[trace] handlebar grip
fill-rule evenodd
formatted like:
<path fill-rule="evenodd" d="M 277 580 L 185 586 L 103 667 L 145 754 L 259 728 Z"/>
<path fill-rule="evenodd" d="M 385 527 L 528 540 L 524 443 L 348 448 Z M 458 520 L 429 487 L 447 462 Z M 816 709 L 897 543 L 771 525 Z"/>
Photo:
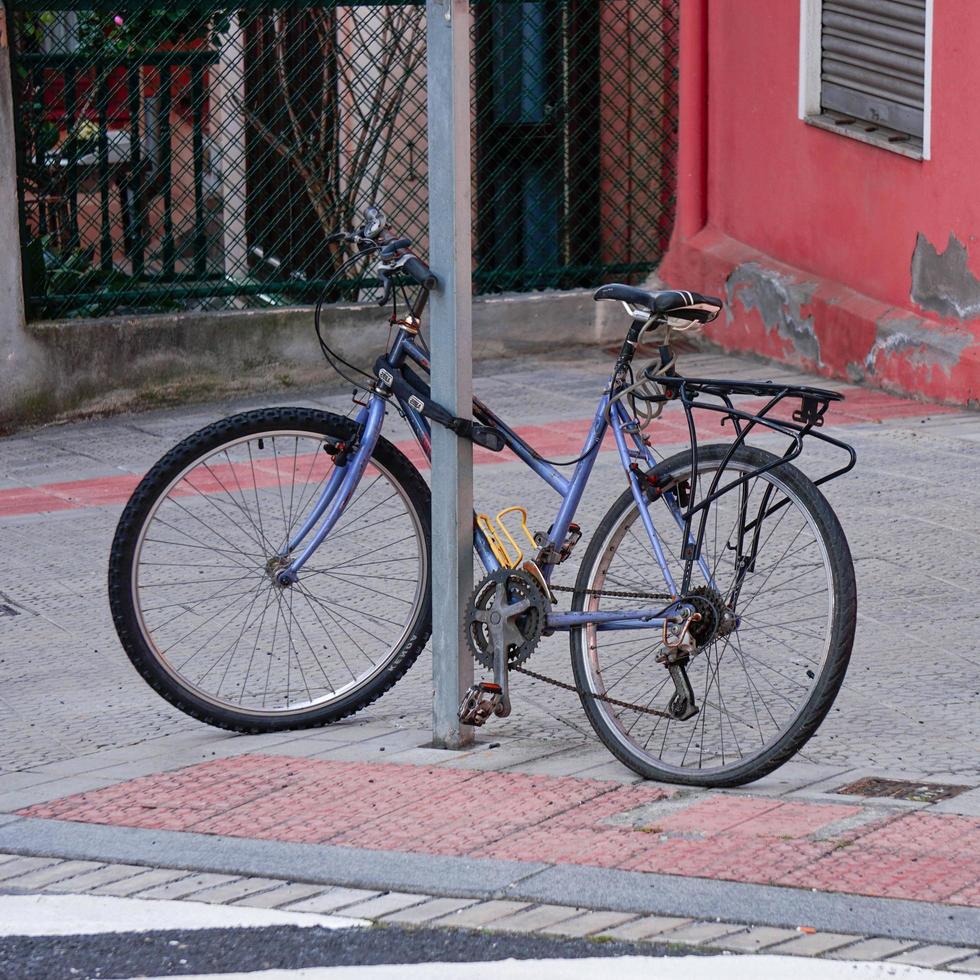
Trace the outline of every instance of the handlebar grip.
<path fill-rule="evenodd" d="M 410 256 L 401 267 L 401 270 L 414 279 L 420 285 L 428 289 L 432 289 L 436 287 L 438 280 L 432 272 L 421 260 L 414 256 Z"/>

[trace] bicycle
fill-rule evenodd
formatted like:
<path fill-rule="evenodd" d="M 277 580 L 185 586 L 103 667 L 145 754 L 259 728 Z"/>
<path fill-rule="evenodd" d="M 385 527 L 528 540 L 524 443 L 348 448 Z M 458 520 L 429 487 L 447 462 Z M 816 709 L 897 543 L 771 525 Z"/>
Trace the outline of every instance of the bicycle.
<path fill-rule="evenodd" d="M 418 470 L 381 432 L 390 408 L 402 415 L 427 457 L 431 424 L 441 425 L 491 451 L 509 450 L 562 498 L 548 531 L 532 532 L 521 507 L 474 517 L 474 549 L 487 574 L 472 593 L 463 630 L 473 656 L 494 678 L 474 685 L 460 705 L 460 721 L 476 725 L 510 713 L 509 674 L 515 670 L 576 691 L 598 737 L 618 759 L 646 778 L 702 786 L 733 786 L 760 778 L 791 758 L 817 730 L 842 684 L 854 637 L 857 602 L 853 567 L 844 531 L 818 486 L 853 468 L 854 449 L 818 430 L 839 393 L 806 386 L 683 377 L 671 348 L 678 330 L 716 318 L 723 302 L 697 293 L 605 284 L 594 298 L 622 302 L 631 322 L 578 458 L 564 463 L 545 459 L 477 397 L 470 418 L 458 418 L 433 401 L 424 377 L 430 354 L 419 329 L 426 301 L 437 280 L 404 238 L 392 238 L 379 211 L 371 208 L 363 226 L 330 239 L 355 247 L 331 281 L 359 262 L 376 259 L 383 304 L 392 303 L 390 343 L 370 374 L 349 363 L 323 339 L 318 302 L 314 322 L 326 358 L 355 388 L 356 417 L 287 406 L 246 412 L 208 425 L 173 448 L 144 477 L 122 513 L 110 555 L 109 592 L 114 623 L 126 652 L 146 681 L 173 705 L 202 722 L 241 732 L 269 732 L 329 724 L 362 709 L 390 689 L 419 657 L 431 630 L 430 493 Z M 595 529 L 572 588 L 552 586 L 553 571 L 571 556 L 582 532 L 573 519 L 604 438 L 611 431 L 628 485 Z M 559 631 L 569 633 L 573 683 L 546 677 L 526 666 L 540 638 Z M 690 435 L 690 448 L 657 462 L 649 432 L 665 404 L 682 406 Z M 847 451 L 847 463 L 813 482 L 792 464 L 809 436 Z M 715 411 L 733 428 L 730 443 L 699 445 L 693 413 Z M 748 434 L 762 428 L 790 439 L 782 454 L 746 444 Z M 639 371 L 632 365 L 638 346 L 651 337 L 659 356 Z M 733 396 L 763 398 L 762 408 L 736 409 Z M 774 411 L 788 398 L 800 404 L 789 419 Z M 559 593 L 571 596 L 568 610 L 558 608 Z"/>

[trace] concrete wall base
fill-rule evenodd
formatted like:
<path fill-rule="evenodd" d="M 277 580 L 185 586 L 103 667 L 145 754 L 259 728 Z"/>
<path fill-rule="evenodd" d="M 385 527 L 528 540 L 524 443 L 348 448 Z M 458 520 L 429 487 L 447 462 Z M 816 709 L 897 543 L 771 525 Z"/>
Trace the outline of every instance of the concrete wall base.
<path fill-rule="evenodd" d="M 767 256 L 709 226 L 689 239 L 674 243 L 659 270 L 660 278 L 674 287 L 693 289 L 725 299 L 725 313 L 705 330 L 706 338 L 726 350 L 749 352 L 825 376 L 860 382 L 911 397 L 980 408 L 980 321 L 948 321 L 884 304 L 833 281 L 815 277 Z"/>
<path fill-rule="evenodd" d="M 314 334 L 312 310 L 300 308 L 42 321 L 27 324 L 26 339 L 34 353 L 31 383 L 0 393 L 0 429 L 51 420 L 55 417 L 108 412 L 223 396 L 227 394 L 323 383 L 336 386 L 336 379 L 324 361 Z M 612 317 L 609 304 L 595 304 L 590 289 L 479 297 L 473 303 L 474 358 L 515 357 L 621 340 L 625 326 L 621 309 Z M 324 311 L 325 334 L 350 361 L 368 368 L 385 348 L 388 336 L 387 311 L 374 306 L 331 306 Z"/>

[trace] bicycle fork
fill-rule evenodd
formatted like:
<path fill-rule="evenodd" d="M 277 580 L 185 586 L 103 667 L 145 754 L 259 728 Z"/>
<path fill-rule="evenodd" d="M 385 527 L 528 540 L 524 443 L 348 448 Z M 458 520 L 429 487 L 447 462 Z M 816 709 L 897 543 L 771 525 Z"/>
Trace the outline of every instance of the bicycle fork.
<path fill-rule="evenodd" d="M 342 515 L 366 469 L 378 441 L 385 414 L 385 399 L 373 394 L 366 408 L 362 408 L 355 420 L 357 430 L 351 444 L 324 444 L 324 451 L 334 456 L 335 465 L 324 489 L 307 519 L 274 562 L 278 562 L 280 569 L 275 575 L 276 584 L 286 588 L 298 581 L 298 573 L 334 527 Z M 322 518 L 322 523 L 297 557 L 289 561 L 290 557 Z"/>

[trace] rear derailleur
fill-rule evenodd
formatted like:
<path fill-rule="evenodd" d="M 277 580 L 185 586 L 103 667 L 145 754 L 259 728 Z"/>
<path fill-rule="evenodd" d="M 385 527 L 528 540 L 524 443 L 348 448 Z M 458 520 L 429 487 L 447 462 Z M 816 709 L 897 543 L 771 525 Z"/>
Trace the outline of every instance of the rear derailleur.
<path fill-rule="evenodd" d="M 493 681 L 474 684 L 466 693 L 459 708 L 458 717 L 462 723 L 481 727 L 491 716 L 506 717 L 511 713 L 508 678 L 509 669 L 524 663 L 537 646 L 546 624 L 549 601 L 537 577 L 527 571 L 511 568 L 503 568 L 490 573 L 477 585 L 468 603 L 465 633 L 468 647 L 478 664 L 493 672 Z"/>
<path fill-rule="evenodd" d="M 699 710 L 686 668 L 691 659 L 697 652 L 697 644 L 691 629 L 701 618 L 700 613 L 694 612 L 673 632 L 665 622 L 662 641 L 664 649 L 656 660 L 666 667 L 676 690 L 669 700 L 666 711 L 669 716 L 677 720 L 687 720 L 698 714 Z"/>

